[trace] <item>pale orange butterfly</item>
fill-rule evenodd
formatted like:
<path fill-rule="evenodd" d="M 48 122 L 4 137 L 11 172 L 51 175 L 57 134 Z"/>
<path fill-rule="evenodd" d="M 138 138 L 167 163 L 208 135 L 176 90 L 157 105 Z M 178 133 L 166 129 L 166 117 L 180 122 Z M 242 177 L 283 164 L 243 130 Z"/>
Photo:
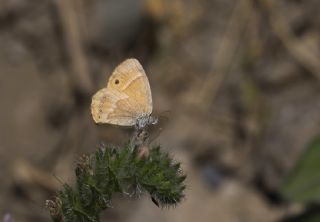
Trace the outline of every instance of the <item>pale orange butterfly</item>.
<path fill-rule="evenodd" d="M 141 129 L 150 124 L 157 124 L 158 119 L 152 116 L 151 115 L 153 107 L 152 104 L 152 98 L 151 91 L 148 79 L 143 68 L 137 59 L 127 59 L 115 68 L 108 81 L 107 87 L 100 90 L 92 97 L 91 109 L 92 117 L 96 123 L 104 124 L 105 123 L 123 126 L 136 126 L 137 129 Z"/>

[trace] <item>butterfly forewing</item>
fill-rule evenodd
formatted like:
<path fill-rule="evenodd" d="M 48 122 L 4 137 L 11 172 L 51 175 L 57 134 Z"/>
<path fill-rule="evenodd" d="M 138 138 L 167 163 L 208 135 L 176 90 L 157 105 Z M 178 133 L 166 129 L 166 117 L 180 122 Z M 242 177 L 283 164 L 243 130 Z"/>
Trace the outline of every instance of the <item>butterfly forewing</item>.
<path fill-rule="evenodd" d="M 92 98 L 91 110 L 93 118 L 96 123 L 108 123 L 125 126 L 131 126 L 136 124 L 138 118 L 142 116 L 147 116 L 151 114 L 152 110 L 152 100 L 150 86 L 146 75 L 140 63 L 135 59 L 128 59 L 119 65 L 112 74 L 109 79 L 107 87 L 98 91 Z"/>

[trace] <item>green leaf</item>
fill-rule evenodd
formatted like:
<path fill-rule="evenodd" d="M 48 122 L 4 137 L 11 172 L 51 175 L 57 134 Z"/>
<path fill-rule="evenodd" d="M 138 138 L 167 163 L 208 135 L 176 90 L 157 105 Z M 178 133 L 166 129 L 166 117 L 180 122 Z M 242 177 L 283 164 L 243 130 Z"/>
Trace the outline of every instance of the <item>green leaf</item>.
<path fill-rule="evenodd" d="M 308 204 L 313 203 L 320 203 L 320 137 L 317 137 L 309 144 L 305 152 L 300 159 L 281 187 L 280 191 L 282 195 L 290 201 Z"/>

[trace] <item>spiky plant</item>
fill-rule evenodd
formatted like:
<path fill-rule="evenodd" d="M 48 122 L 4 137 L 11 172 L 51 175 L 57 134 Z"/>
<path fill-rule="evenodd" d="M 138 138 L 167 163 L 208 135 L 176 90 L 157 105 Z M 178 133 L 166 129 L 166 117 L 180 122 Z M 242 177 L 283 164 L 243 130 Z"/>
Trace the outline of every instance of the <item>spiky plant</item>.
<path fill-rule="evenodd" d="M 116 193 L 121 193 L 130 197 L 139 195 L 143 193 L 149 194 L 152 200 L 157 206 L 164 207 L 174 206 L 181 202 L 184 197 L 184 193 L 185 187 L 184 182 L 186 177 L 182 172 L 180 165 L 171 158 L 167 152 L 162 151 L 160 146 L 151 147 L 138 143 L 135 138 L 134 140 L 121 147 L 114 147 L 101 145 L 95 153 L 91 155 L 84 155 L 79 158 L 75 171 L 76 177 L 76 184 L 74 188 L 66 183 L 53 199 L 46 201 L 46 206 L 49 211 L 53 221 L 74 222 L 96 222 L 100 221 L 99 216 L 102 211 L 112 206 L 112 196 Z"/>

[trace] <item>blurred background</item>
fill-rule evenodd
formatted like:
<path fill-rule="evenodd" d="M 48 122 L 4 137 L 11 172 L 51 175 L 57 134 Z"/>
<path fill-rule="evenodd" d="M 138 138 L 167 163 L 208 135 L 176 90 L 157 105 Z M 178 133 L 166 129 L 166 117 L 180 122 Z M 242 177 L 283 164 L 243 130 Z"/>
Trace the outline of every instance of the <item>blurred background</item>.
<path fill-rule="evenodd" d="M 59 180 L 70 183 L 74 180 L 75 161 L 80 154 L 93 152 L 102 141 L 109 144 L 122 144 L 130 138 L 132 130 L 113 126 L 98 126 L 93 123 L 90 112 L 91 96 L 99 89 L 106 86 L 107 80 L 113 69 L 126 58 L 135 57 L 143 64 L 149 79 L 153 95 L 155 115 L 165 116 L 164 127 L 154 143 L 160 144 L 172 154 L 176 160 L 182 162 L 182 167 L 187 175 L 186 199 L 174 209 L 161 209 L 154 205 L 147 195 L 136 201 L 119 195 L 114 198 L 114 208 L 105 211 L 102 221 L 209 222 L 320 221 L 320 209 L 318 203 L 320 199 L 320 143 L 318 139 L 320 124 L 320 0 L 282 0 L 113 0 L 0 0 L 0 176 L 0 219 L 9 212 L 16 222 L 51 221 L 44 207 L 45 200 L 51 197 L 61 186 Z"/>

